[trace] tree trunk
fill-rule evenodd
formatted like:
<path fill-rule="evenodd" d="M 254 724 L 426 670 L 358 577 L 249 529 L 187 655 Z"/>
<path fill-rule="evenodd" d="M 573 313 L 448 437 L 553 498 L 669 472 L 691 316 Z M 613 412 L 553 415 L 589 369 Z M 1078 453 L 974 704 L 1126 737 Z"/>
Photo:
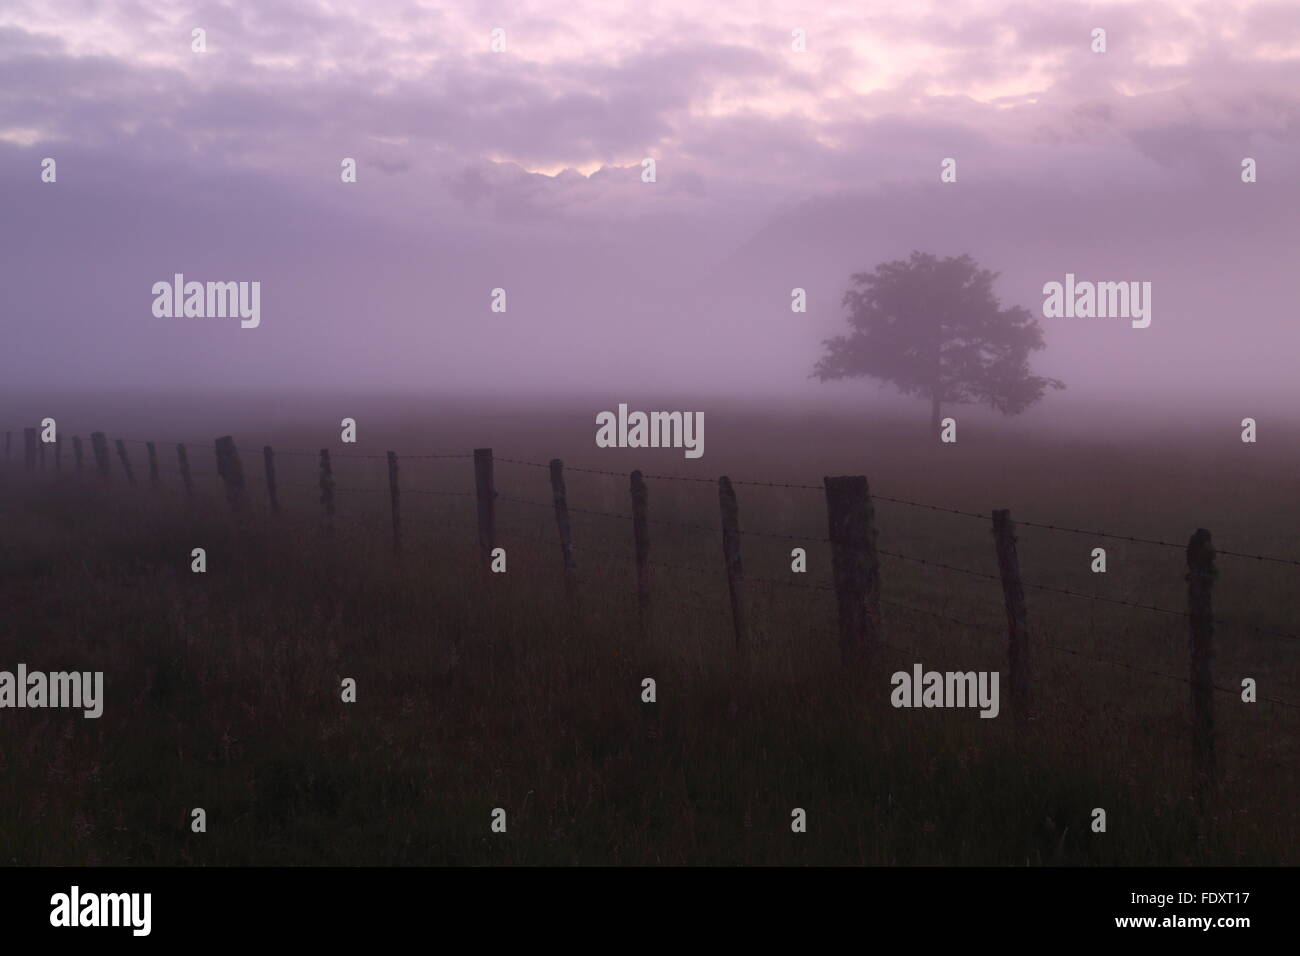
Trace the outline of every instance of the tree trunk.
<path fill-rule="evenodd" d="M 937 434 L 941 426 L 941 400 L 945 394 L 942 358 L 943 332 L 943 327 L 941 322 L 935 330 L 936 337 L 933 347 L 933 375 L 931 395 L 932 406 L 931 411 L 931 423 L 932 435 Z"/>

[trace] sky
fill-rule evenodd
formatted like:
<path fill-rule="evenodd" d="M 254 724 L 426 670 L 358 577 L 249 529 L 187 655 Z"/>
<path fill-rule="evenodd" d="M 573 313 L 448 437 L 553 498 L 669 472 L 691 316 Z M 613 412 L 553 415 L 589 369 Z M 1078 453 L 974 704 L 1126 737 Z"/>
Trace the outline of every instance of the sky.
<path fill-rule="evenodd" d="M 386 0 L 218 3 L 3 0 L 0 20 L 0 377 L 10 387 L 369 388 L 609 394 L 609 405 L 650 389 L 749 396 L 885 396 L 870 382 L 821 385 L 808 378 L 826 337 L 843 331 L 849 274 L 916 251 L 971 255 L 998 274 L 997 295 L 1041 315 L 1044 282 L 1079 279 L 1152 282 L 1152 325 L 1137 330 L 1121 319 L 1041 318 L 1047 344 L 1034 369 L 1068 384 L 1043 403 L 1100 401 L 1178 407 L 1231 399 L 1239 407 L 1297 408 L 1300 269 L 1300 9 L 1292 2 L 1075 2 L 741 3 L 653 2 L 391 3 Z M 262 323 L 154 316 L 152 286 L 180 272 L 193 281 L 260 281 Z M 807 289 L 808 313 L 790 312 L 791 288 Z M 940 162 L 956 159 L 957 182 L 940 182 Z M 343 158 L 357 160 L 357 182 L 340 181 Z M 1242 158 L 1256 160 L 1257 182 L 1241 182 Z M 492 289 L 506 289 L 507 311 L 491 312 Z M 40 178 L 45 157 L 57 161 L 55 183 Z M 1093 29 L 1106 30 L 1106 52 L 1093 52 Z M 642 182 L 644 158 L 655 159 L 656 181 Z M 205 30 L 206 50 L 193 50 L 193 29 Z M 505 50 L 492 50 L 493 29 L 504 30 Z"/>

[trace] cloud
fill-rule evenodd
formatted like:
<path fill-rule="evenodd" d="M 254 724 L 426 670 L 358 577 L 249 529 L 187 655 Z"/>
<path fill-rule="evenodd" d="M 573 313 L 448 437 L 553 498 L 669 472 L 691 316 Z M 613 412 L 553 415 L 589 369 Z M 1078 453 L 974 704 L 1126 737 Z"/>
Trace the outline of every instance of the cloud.
<path fill-rule="evenodd" d="M 10 0 L 0 12 L 0 172 L 8 200 L 0 247 L 17 267 L 8 299 L 29 317 L 0 358 L 0 372 L 31 375 L 52 354 L 69 374 L 149 377 L 195 366 L 220 381 L 223 365 L 273 381 L 316 376 L 319 363 L 340 379 L 480 377 L 502 348 L 539 380 L 569 381 L 596 363 L 608 381 L 731 374 L 804 381 L 810 328 L 789 322 L 789 285 L 817 284 L 816 302 L 834 301 L 846 269 L 915 247 L 958 253 L 980 242 L 1020 291 L 1073 260 L 1112 268 L 1103 253 L 1122 232 L 1132 253 L 1202 235 L 1187 257 L 1208 275 L 1206 250 L 1269 264 L 1296 239 L 1284 218 L 1300 196 L 1300 31 L 1289 3 L 1040 3 L 1017 0 L 820 5 L 775 0 L 757 12 L 743 5 L 516 2 L 453 4 L 365 0 L 195 5 L 137 0 Z M 229 340 L 140 322 L 139 286 L 178 268 L 265 276 L 269 314 L 257 337 Z M 1234 334 L 1197 306 L 1214 292 L 1194 283 L 1181 327 L 1203 347 L 1232 350 Z M 483 290 L 507 284 L 519 315 L 491 325 Z M 1260 304 L 1279 291 L 1263 270 L 1246 274 L 1243 301 Z M 1080 339 L 1069 353 L 1111 386 L 1094 344 Z M 685 301 L 683 289 L 719 291 L 723 304 L 714 312 Z M 1261 182 L 1246 188 L 1236 177 L 1242 155 L 1260 160 Z M 59 159 L 58 186 L 38 182 L 41 157 Z M 1109 30 L 1109 52 L 1094 55 L 1087 44 L 1094 25 Z M 735 329 L 764 329 L 737 363 Z M 939 161 L 957 158 L 959 183 L 938 184 Z M 342 157 L 359 159 L 358 183 L 339 182 Z M 190 29 L 208 30 L 208 53 L 190 52 Z M 507 52 L 488 51 L 491 27 L 507 29 Z M 731 282 L 765 290 L 762 297 L 732 300 Z M 790 29 L 808 30 L 807 53 L 790 50 Z M 658 182 L 640 182 L 643 157 L 656 159 Z M 1168 282 L 1177 281 L 1177 255 L 1156 262 Z M 759 267 L 714 271 L 751 255 Z"/>

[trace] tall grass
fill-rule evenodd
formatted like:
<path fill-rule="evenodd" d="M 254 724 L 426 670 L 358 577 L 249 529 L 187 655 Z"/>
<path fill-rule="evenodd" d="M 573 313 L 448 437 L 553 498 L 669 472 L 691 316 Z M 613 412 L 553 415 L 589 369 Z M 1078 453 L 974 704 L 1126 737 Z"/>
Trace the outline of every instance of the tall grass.
<path fill-rule="evenodd" d="M 384 496 L 378 475 L 339 473 L 339 530 L 326 539 L 313 513 L 309 474 L 281 476 L 289 512 L 276 522 L 260 510 L 234 521 L 212 485 L 190 506 L 171 488 L 160 494 L 50 475 L 33 481 L 9 471 L 0 490 L 0 668 L 104 670 L 107 703 L 98 721 L 68 711 L 0 710 L 0 860 L 16 864 L 1160 864 L 1297 862 L 1297 711 L 1216 694 L 1222 785 L 1204 808 L 1192 798 L 1187 685 L 1100 662 L 1117 661 L 1179 677 L 1188 673 L 1184 620 L 1029 591 L 1035 650 L 1034 721 L 1017 735 L 1006 710 L 994 721 L 966 711 L 892 709 L 889 674 L 918 662 L 939 670 L 1006 669 L 998 584 L 884 558 L 887 641 L 864 676 L 840 668 L 832 595 L 821 590 L 750 581 L 753 675 L 737 679 L 718 534 L 653 524 L 655 627 L 637 636 L 629 524 L 623 519 L 575 513 L 582 604 L 567 605 L 544 471 L 498 465 L 501 492 L 543 504 L 499 503 L 508 574 L 480 573 L 471 498 L 410 494 L 404 501 L 406 555 L 390 555 Z M 1117 576 L 1088 573 L 1090 543 L 1024 530 L 1020 555 L 1027 580 L 1182 608 L 1182 556 L 1106 541 Z M 811 491 L 741 488 L 742 526 L 793 537 L 746 537 L 744 558 L 751 577 L 811 585 L 829 581 L 823 500 Z M 993 543 L 984 525 L 880 503 L 881 547 L 994 573 Z M 1253 675 L 1267 694 L 1300 700 L 1295 643 L 1242 630 L 1220 631 L 1215 679 L 1230 686 Z M 1300 630 L 1286 569 L 1256 569 L 1220 580 L 1222 613 Z M 716 490 L 651 481 L 653 518 L 716 526 Z M 626 512 L 626 489 L 616 478 L 570 475 L 570 504 L 596 511 Z M 808 548 L 809 574 L 790 574 L 790 548 Z M 1111 506 L 1106 526 L 1151 517 Z M 189 572 L 191 548 L 207 549 L 207 574 Z M 1096 497 L 1072 499 L 1072 513 L 1101 512 Z M 190 811 L 205 808 L 208 832 L 191 833 Z M 489 831 L 494 807 L 507 810 L 507 833 Z M 808 832 L 791 833 L 792 809 L 807 810 Z M 340 701 L 343 678 L 357 680 L 357 703 Z M 1093 808 L 1107 810 L 1107 832 L 1090 832 Z M 658 703 L 641 702 L 644 677 L 656 680 Z M 468 489 L 459 471 L 440 487 Z"/>

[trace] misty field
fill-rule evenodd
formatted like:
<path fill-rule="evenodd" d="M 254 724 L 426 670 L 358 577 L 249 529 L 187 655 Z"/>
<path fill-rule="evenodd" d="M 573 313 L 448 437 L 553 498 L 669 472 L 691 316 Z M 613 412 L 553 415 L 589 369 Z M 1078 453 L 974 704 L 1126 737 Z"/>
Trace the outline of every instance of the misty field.
<path fill-rule="evenodd" d="M 597 452 L 589 412 L 510 410 L 422 416 L 408 407 L 362 421 L 359 445 L 339 445 L 333 405 L 311 426 L 262 426 L 242 412 L 183 427 L 158 410 L 129 419 L 69 414 L 61 471 L 23 472 L 18 443 L 0 481 L 0 668 L 105 671 L 104 716 L 92 721 L 71 710 L 0 710 L 0 860 L 14 864 L 1294 864 L 1300 860 L 1296 805 L 1300 749 L 1299 566 L 1218 557 L 1215 698 L 1220 787 L 1199 807 L 1192 784 L 1186 618 L 1032 588 L 1026 592 L 1033 647 L 1033 719 L 1018 733 L 1009 710 L 1002 596 L 988 520 L 886 501 L 887 496 L 985 515 L 1009 507 L 1014 519 L 1180 543 L 1205 526 L 1219 548 L 1298 560 L 1296 432 L 1243 446 L 1231 422 L 1150 432 L 1017 428 L 972 416 L 953 447 L 930 441 L 916 421 L 730 407 L 710 413 L 704 459 L 686 462 L 678 450 Z M 1018 550 L 1028 583 L 1180 611 L 1186 607 L 1185 558 L 1178 548 L 1021 526 Z M 865 675 L 841 667 L 821 476 L 868 475 L 883 556 L 884 640 Z M 889 675 L 919 662 L 927 669 L 1002 671 L 1002 714 L 988 721 L 972 710 L 893 709 Z M 747 682 L 738 677 L 721 551 L 716 476 L 805 487 L 738 486 L 753 662 Z M 68 438 L 93 431 L 159 443 L 162 488 L 150 489 L 143 444 L 128 443 L 138 485 L 129 488 L 115 455 L 111 481 L 73 473 Z M 710 480 L 649 478 L 653 619 L 648 635 L 638 631 L 626 471 Z M 476 536 L 471 448 L 495 448 L 498 544 L 508 550 L 507 574 L 482 573 Z M 565 458 L 578 568 L 577 610 L 567 600 L 545 462 Z M 241 446 L 251 513 L 232 518 L 214 471 L 211 437 L 231 433 Z M 332 536 L 322 532 L 314 451 L 333 453 L 338 512 Z M 385 449 L 401 458 L 404 554 L 392 555 Z M 269 515 L 258 451 L 275 446 L 284 514 Z M 196 498 L 182 494 L 172 440 L 191 440 Z M 1235 690 L 1246 676 L 1257 680 L 1261 701 L 1246 705 Z M 808 573 L 790 573 L 793 547 L 807 548 Z M 190 572 L 192 548 L 207 549 L 207 573 Z M 791 833 L 792 809 L 807 810 L 807 833 Z M 490 832 L 492 809 L 507 811 L 507 833 Z M 1107 573 L 1089 571 L 1095 547 L 1106 548 Z M 190 832 L 194 807 L 207 811 L 207 833 Z M 357 702 L 340 701 L 342 679 L 356 679 Z M 657 681 L 657 703 L 641 702 L 644 677 Z M 1107 811 L 1106 833 L 1089 829 L 1096 807 Z"/>

